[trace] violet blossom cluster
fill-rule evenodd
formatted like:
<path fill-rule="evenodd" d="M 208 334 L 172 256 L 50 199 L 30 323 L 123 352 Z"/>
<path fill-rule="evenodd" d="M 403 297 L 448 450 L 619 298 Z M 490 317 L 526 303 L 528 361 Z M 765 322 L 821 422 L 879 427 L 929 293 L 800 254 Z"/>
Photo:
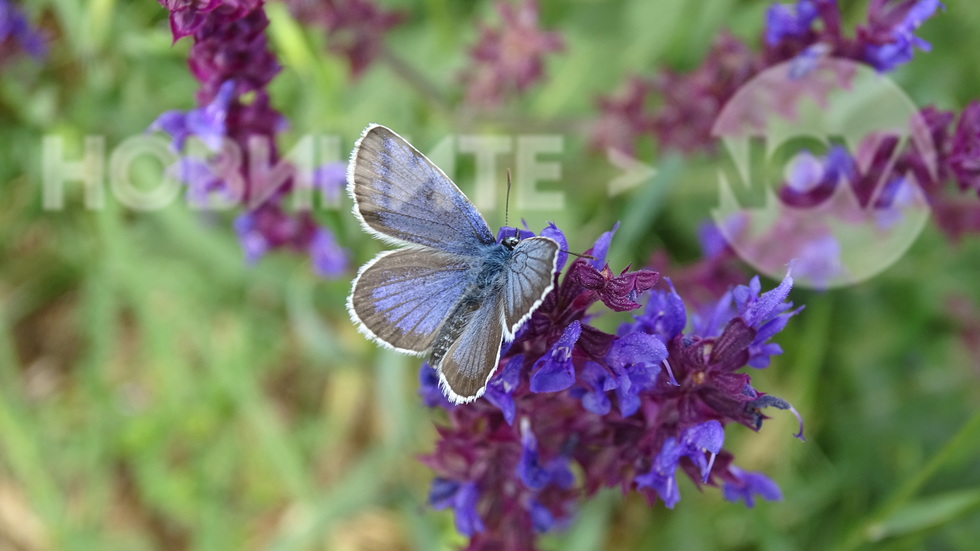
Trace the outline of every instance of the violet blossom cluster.
<path fill-rule="evenodd" d="M 404 19 L 404 13 L 384 11 L 369 0 L 285 0 L 291 13 L 298 20 L 324 29 L 327 48 L 330 52 L 347 57 L 353 77 L 359 76 L 382 52 L 382 36 Z"/>
<path fill-rule="evenodd" d="M 266 30 L 269 23 L 265 13 L 263 0 L 158 0 L 170 13 L 170 26 L 175 41 L 187 36 L 194 38 L 188 63 L 193 75 L 201 84 L 196 96 L 198 108 L 187 111 L 168 111 L 159 116 L 150 127 L 170 134 L 174 150 L 184 151 L 187 139 L 193 136 L 200 140 L 211 153 L 207 160 L 184 156 L 177 165 L 178 176 L 188 185 L 188 199 L 204 205 L 209 197 L 217 196 L 244 206 L 246 210 L 236 218 L 234 225 L 248 262 L 254 262 L 268 251 L 281 248 L 295 250 L 309 255 L 315 272 L 324 277 L 336 277 L 346 272 L 348 255 L 326 228 L 318 226 L 309 210 L 291 210 L 286 201 L 298 185 L 314 185 L 328 194 L 337 194 L 344 184 L 343 164 L 325 165 L 315 170 L 310 182 L 301 182 L 294 167 L 281 160 L 275 144 L 276 135 L 287 127 L 285 119 L 271 104 L 267 86 L 281 68 L 267 43 Z"/>
<path fill-rule="evenodd" d="M 778 190 L 782 212 L 766 233 L 738 238 L 743 248 L 757 242 L 758 247 L 742 252 L 765 265 L 782 265 L 788 256 L 797 259 L 796 272 L 808 284 L 818 288 L 848 276 L 834 228 L 841 224 L 876 225 L 883 239 L 902 218 L 904 209 L 928 208 L 937 226 L 954 242 L 966 234 L 980 231 L 980 202 L 962 196 L 965 191 L 980 194 L 980 101 L 973 100 L 959 113 L 930 106 L 920 109 L 909 121 L 906 136 L 883 133 L 868 135 L 851 151 L 834 145 L 818 156 L 802 151 Z M 620 92 L 597 100 L 602 115 L 593 128 L 593 146 L 603 149 L 615 149 L 632 154 L 640 137 L 652 137 L 660 147 L 689 153 L 713 151 L 718 141 L 712 136 L 724 107 L 750 80 L 779 64 L 789 63 L 789 78 L 802 79 L 825 59 L 843 59 L 862 63 L 884 74 L 910 61 L 916 51 L 930 51 L 930 44 L 915 34 L 924 22 L 945 8 L 936 0 L 870 0 L 865 20 L 849 35 L 844 29 L 836 0 L 798 0 L 790 4 L 775 3 L 767 11 L 760 52 L 725 31 L 719 35 L 700 67 L 686 74 L 666 70 L 654 77 L 632 76 Z M 725 265 L 736 256 L 729 246 L 695 266 L 683 269 L 697 287 L 731 280 L 714 275 L 730 275 Z M 827 217 L 799 215 L 818 206 Z M 835 194 L 840 186 L 848 186 L 852 194 Z M 765 246 L 777 235 L 780 247 Z M 752 226 L 744 220 L 732 220 L 727 223 Z M 810 90 L 819 99 L 820 90 Z M 853 195 L 854 205 L 846 202 Z M 790 98 L 773 98 L 785 102 Z"/>
<path fill-rule="evenodd" d="M 798 0 L 793 4 L 774 3 L 767 12 L 761 53 L 756 52 L 741 40 L 726 32 L 719 34 L 700 67 L 688 73 L 665 70 L 653 77 L 631 77 L 620 94 L 597 99 L 602 114 L 593 131 L 593 146 L 600 149 L 613 148 L 632 153 L 636 139 L 645 135 L 654 136 L 661 147 L 686 152 L 711 151 L 714 147 L 711 131 L 722 108 L 744 84 L 766 69 L 787 61 L 792 62 L 798 71 L 805 72 L 819 57 L 835 57 L 867 64 L 881 72 L 890 71 L 911 60 L 915 49 L 929 51 L 929 44 L 914 33 L 924 21 L 933 16 L 942 5 L 936 0 L 870 0 L 866 22 L 858 26 L 854 36 L 847 36 L 842 27 L 840 10 L 836 0 Z M 652 95 L 660 99 L 656 103 L 648 101 Z"/>
<path fill-rule="evenodd" d="M 539 27 L 539 10 L 537 0 L 519 0 L 515 3 L 501 1 L 494 4 L 501 19 L 500 27 L 481 25 L 479 40 L 470 50 L 470 65 L 460 75 L 465 88 L 465 99 L 470 105 L 486 107 L 498 107 L 505 99 L 524 92 L 544 76 L 544 56 L 564 50 L 564 42 L 559 33 L 542 31 Z"/>
<path fill-rule="evenodd" d="M 0 0 L 0 67 L 4 64 L 6 60 L 24 53 L 36 59 L 42 58 L 46 55 L 47 49 L 43 35 L 29 25 L 26 17 L 16 5 L 8 0 Z"/>
<path fill-rule="evenodd" d="M 421 460 L 435 471 L 429 497 L 432 507 L 452 509 L 457 530 L 469 538 L 468 550 L 524 550 L 536 548 L 533 535 L 560 529 L 573 521 L 577 505 L 603 487 L 640 492 L 652 504 L 659 500 L 672 509 L 681 498 L 676 477 L 687 476 L 698 486 L 720 486 L 725 499 L 753 506 L 756 499 L 780 500 L 780 488 L 764 475 L 735 467 L 732 454 L 724 449 L 724 427 L 733 422 L 757 431 L 762 426 L 766 406 L 795 411 L 786 401 L 755 389 L 743 367 L 764 368 L 782 349 L 770 341 L 799 310 L 786 300 L 794 280 L 788 275 L 773 289 L 763 292 L 758 278 L 729 290 L 710 307 L 693 313 L 669 282 L 656 288 L 660 275 L 648 269 L 612 271 L 605 259 L 615 229 L 602 235 L 587 256 L 575 259 L 540 307 L 502 352 L 498 371 L 489 383 L 483 400 L 454 407 L 440 392 L 436 372 L 424 363 L 420 369 L 421 395 L 427 406 L 446 409 L 447 423 L 439 426 L 435 450 Z M 608 310 L 638 312 L 613 335 L 594 327 L 591 307 L 599 303 Z M 541 232 L 565 246 L 565 238 L 553 224 Z M 514 229 L 503 228 L 500 235 L 513 235 Z M 559 272 L 567 259 L 559 258 Z"/>

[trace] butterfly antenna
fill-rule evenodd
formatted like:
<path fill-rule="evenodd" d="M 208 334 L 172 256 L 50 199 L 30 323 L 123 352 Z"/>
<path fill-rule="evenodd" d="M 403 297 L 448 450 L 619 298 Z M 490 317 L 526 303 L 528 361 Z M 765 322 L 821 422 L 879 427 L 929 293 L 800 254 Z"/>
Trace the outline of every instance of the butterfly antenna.
<path fill-rule="evenodd" d="M 580 258 L 591 260 L 595 260 L 595 257 L 592 256 L 587 254 L 581 254 L 565 250 L 560 251 Z"/>
<path fill-rule="evenodd" d="M 508 226 L 509 208 L 509 197 L 511 189 L 511 172 L 509 167 L 506 172 L 507 186 L 505 200 L 505 222 L 504 226 Z"/>

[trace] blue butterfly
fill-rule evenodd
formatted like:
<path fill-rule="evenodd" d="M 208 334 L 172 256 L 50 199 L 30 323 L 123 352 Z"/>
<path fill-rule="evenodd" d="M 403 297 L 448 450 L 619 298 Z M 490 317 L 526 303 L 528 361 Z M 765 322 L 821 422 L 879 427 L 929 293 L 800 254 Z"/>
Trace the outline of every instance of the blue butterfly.
<path fill-rule="evenodd" d="M 549 237 L 533 237 L 522 240 L 515 236 L 497 242 L 482 215 L 445 173 L 400 136 L 384 126 L 369 125 L 353 148 L 347 176 L 348 192 L 355 203 L 353 210 L 367 233 L 401 248 L 380 253 L 357 272 L 347 304 L 352 319 L 364 335 L 398 352 L 428 357 L 428 363 L 438 371 L 441 390 L 455 404 L 473 401 L 482 395 L 499 362 L 502 343 L 513 339 L 517 330 L 527 321 L 553 287 L 560 246 Z"/>

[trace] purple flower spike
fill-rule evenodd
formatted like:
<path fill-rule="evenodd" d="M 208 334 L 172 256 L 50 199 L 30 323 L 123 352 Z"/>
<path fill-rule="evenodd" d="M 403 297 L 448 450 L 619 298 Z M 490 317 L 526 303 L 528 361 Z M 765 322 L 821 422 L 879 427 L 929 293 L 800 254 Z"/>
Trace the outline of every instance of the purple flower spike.
<path fill-rule="evenodd" d="M 384 50 L 383 40 L 385 33 L 404 19 L 404 13 L 384 11 L 371 0 L 318 1 L 300 0 L 287 0 L 286 2 L 295 19 L 322 27 L 325 32 L 327 49 L 333 53 L 347 58 L 353 77 L 359 77 Z"/>
<path fill-rule="evenodd" d="M 575 383 L 575 373 L 572 361 L 572 351 L 582 332 L 582 328 L 580 322 L 576 320 L 569 325 L 560 338 L 545 355 L 534 364 L 534 371 L 531 377 L 530 384 L 531 391 L 536 393 L 547 392 L 555 392 L 567 389 Z"/>
<path fill-rule="evenodd" d="M 964 109 L 958 121 L 952 137 L 950 154 L 947 161 L 952 172 L 962 190 L 971 190 L 980 195 L 980 101 L 973 100 Z"/>
<path fill-rule="evenodd" d="M 768 501 L 778 501 L 782 499 L 782 494 L 778 486 L 771 480 L 760 473 L 747 472 L 733 465 L 729 465 L 728 472 L 731 476 L 731 480 L 726 480 L 723 489 L 723 494 L 725 499 L 732 502 L 742 500 L 749 509 L 755 506 L 754 495 L 758 495 Z"/>
<path fill-rule="evenodd" d="M 466 99 L 471 105 L 487 107 L 498 106 L 509 95 L 526 91 L 530 86 L 543 77 L 545 55 L 563 50 L 565 44 L 558 33 L 542 31 L 539 27 L 538 14 L 538 4 L 536 0 L 523 0 L 515 4 L 498 0 L 495 5 L 502 21 L 499 28 L 483 26 L 479 40 L 471 49 L 470 54 L 472 59 L 469 67 L 461 76 L 466 85 Z"/>
<path fill-rule="evenodd" d="M 659 274 L 625 271 L 616 277 L 604 261 L 600 270 L 586 258 L 576 258 L 515 339 L 502 348 L 499 374 L 490 381 L 483 400 L 445 409 L 446 423 L 439 426 L 435 450 L 421 459 L 435 471 L 431 502 L 443 508 L 454 507 L 458 531 L 471 537 L 467 549 L 535 550 L 536 535 L 560 529 L 570 522 L 578 504 L 602 488 L 634 489 L 652 503 L 660 499 L 670 509 L 680 501 L 677 474 L 689 477 L 697 486 L 726 484 L 726 497 L 751 502 L 757 496 L 772 497 L 774 485 L 755 475 L 730 470 L 733 456 L 723 449 L 725 424 L 735 423 L 757 431 L 765 418 L 760 408 L 792 409 L 788 402 L 753 389 L 750 376 L 740 371 L 756 359 L 779 352 L 777 345 L 768 342 L 793 314 L 785 301 L 791 282 L 764 293 L 758 280 L 739 290 L 737 309 L 730 290 L 703 322 L 692 323 L 692 333 L 684 334 L 687 306 L 671 284 L 669 290 L 646 292 Z M 644 313 L 620 327 L 617 335 L 607 334 L 590 324 L 601 299 L 607 311 L 649 300 Z M 434 371 L 421 372 L 424 398 L 435 388 Z M 611 233 L 600 238 L 599 255 L 606 255 Z M 616 287 L 629 278 L 635 285 L 624 292 Z M 437 394 L 432 401 L 442 406 L 446 400 Z"/>

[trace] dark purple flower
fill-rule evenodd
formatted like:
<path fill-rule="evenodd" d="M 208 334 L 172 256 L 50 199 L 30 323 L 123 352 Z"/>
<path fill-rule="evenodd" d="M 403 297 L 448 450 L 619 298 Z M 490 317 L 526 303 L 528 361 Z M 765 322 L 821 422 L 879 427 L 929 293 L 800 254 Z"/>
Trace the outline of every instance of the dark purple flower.
<path fill-rule="evenodd" d="M 591 146 L 595 149 L 605 152 L 615 150 L 628 155 L 634 155 L 636 142 L 639 137 L 649 134 L 653 128 L 652 115 L 645 111 L 647 97 L 654 88 L 649 80 L 639 77 L 633 77 L 628 79 L 622 90 L 614 95 L 597 97 L 596 103 L 601 114 L 594 124 L 592 131 Z"/>
<path fill-rule="evenodd" d="M 6 0 L 0 0 L 0 62 L 15 54 L 18 49 L 39 60 L 47 54 L 47 48 L 43 36 L 37 31 L 31 28 L 24 14 L 13 4 Z"/>
<path fill-rule="evenodd" d="M 748 508 L 754 507 L 754 496 L 758 495 L 768 501 L 778 501 L 782 499 L 782 494 L 778 486 L 768 478 L 760 473 L 747 472 L 731 464 L 728 469 L 731 479 L 726 479 L 723 488 L 723 494 L 725 499 L 733 502 L 742 500 Z"/>
<path fill-rule="evenodd" d="M 702 65 L 692 73 L 682 74 L 664 70 L 654 81 L 654 90 L 662 96 L 659 109 L 652 115 L 651 125 L 660 147 L 688 153 L 699 151 L 711 151 L 714 147 L 712 129 L 723 106 L 741 86 L 750 80 L 761 68 L 760 59 L 741 40 L 726 32 L 717 36 Z"/>
<path fill-rule="evenodd" d="M 183 150 L 187 138 L 197 136 L 215 154 L 203 159 L 182 158 L 176 170 L 189 187 L 189 196 L 196 205 L 206 205 L 211 194 L 222 193 L 224 202 L 238 202 L 247 209 L 234 223 L 247 262 L 252 263 L 272 249 L 285 248 L 310 256 L 315 273 L 325 277 L 337 277 L 346 272 L 347 255 L 327 229 L 317 227 L 309 211 L 285 208 L 284 202 L 299 181 L 295 167 L 280 159 L 275 146 L 275 136 L 286 128 L 285 120 L 272 106 L 266 86 L 281 69 L 267 43 L 266 32 L 268 22 L 262 0 L 159 0 L 170 13 L 170 22 L 175 41 L 185 36 L 192 36 L 194 41 L 188 62 L 192 73 L 202 84 L 197 94 L 198 108 L 186 112 L 170 111 L 161 115 L 149 128 L 166 132 L 172 136 L 174 149 Z M 337 197 L 344 178 L 337 166 L 326 165 L 314 173 L 312 185 L 321 187 L 328 196 Z"/>
<path fill-rule="evenodd" d="M 404 19 L 404 14 L 397 12 L 385 12 L 371 0 L 287 0 L 290 11 L 298 21 L 323 27 L 329 52 L 347 57 L 352 75 L 356 77 L 362 74 L 383 51 L 383 38 L 386 33 Z"/>
<path fill-rule="evenodd" d="M 980 101 L 973 100 L 963 110 L 958 121 L 950 143 L 950 150 L 947 162 L 961 189 L 966 190 L 972 190 L 980 196 Z"/>
<path fill-rule="evenodd" d="M 768 68 L 790 61 L 790 76 L 795 80 L 811 72 L 823 57 L 850 59 L 870 64 L 880 71 L 888 71 L 910 59 L 914 48 L 926 50 L 930 45 L 912 33 L 941 6 L 936 0 L 871 0 L 866 23 L 858 26 L 856 36 L 845 36 L 840 10 L 835 0 L 798 0 L 792 4 L 775 3 L 766 11 L 766 26 L 763 51 L 756 54 L 743 42 L 726 32 L 720 33 L 700 66 L 685 74 L 669 70 L 661 71 L 656 77 L 631 76 L 622 97 L 601 96 L 597 103 L 602 114 L 593 131 L 593 145 L 603 149 L 613 148 L 626 153 L 634 152 L 637 139 L 652 133 L 660 147 L 688 153 L 714 150 L 715 142 L 712 133 L 722 108 L 742 86 Z M 647 99 L 650 92 L 659 93 L 659 101 L 651 101 L 648 111 Z"/>
<path fill-rule="evenodd" d="M 471 106 L 496 107 L 508 96 L 525 92 L 532 85 L 542 78 L 544 70 L 544 57 L 548 54 L 562 51 L 565 45 L 557 32 L 544 32 L 539 28 L 537 0 L 519 0 L 517 5 L 504 1 L 498 1 L 495 5 L 502 22 L 499 28 L 484 25 L 477 43 L 470 50 L 471 66 L 461 74 L 466 87 L 466 100 Z"/>
<path fill-rule="evenodd" d="M 665 441 L 661 450 L 654 460 L 649 472 L 635 477 L 637 487 L 653 489 L 667 507 L 672 509 L 680 499 L 675 477 L 680 460 L 685 457 L 691 460 L 700 472 L 702 481 L 707 481 L 715 457 L 720 451 L 725 437 L 721 424 L 717 421 L 713 420 L 686 429 L 679 438 L 670 437 Z"/>

